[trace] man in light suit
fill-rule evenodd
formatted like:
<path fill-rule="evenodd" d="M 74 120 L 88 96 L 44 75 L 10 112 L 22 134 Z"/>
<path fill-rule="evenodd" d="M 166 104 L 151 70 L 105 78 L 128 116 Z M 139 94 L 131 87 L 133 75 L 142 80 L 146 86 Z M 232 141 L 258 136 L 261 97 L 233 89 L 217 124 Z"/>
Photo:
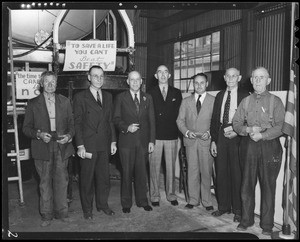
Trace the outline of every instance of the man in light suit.
<path fill-rule="evenodd" d="M 135 202 L 138 207 L 143 207 L 145 211 L 151 211 L 152 207 L 148 205 L 147 190 L 147 175 L 146 164 L 148 160 L 149 153 L 152 153 L 154 149 L 155 137 L 155 122 L 153 102 L 151 95 L 145 93 L 140 90 L 142 83 L 142 79 L 140 73 L 136 71 L 132 71 L 128 75 L 127 83 L 129 84 L 130 90 L 121 93 L 117 96 L 115 104 L 114 122 L 119 132 L 119 151 L 122 169 L 121 198 L 122 211 L 125 213 L 129 213 L 132 206 L 132 179 L 134 176 L 135 196 Z"/>
<path fill-rule="evenodd" d="M 188 168 L 188 186 L 189 200 L 185 208 L 190 209 L 200 204 L 200 190 L 201 192 L 201 200 L 202 204 L 206 209 L 208 211 L 213 210 L 211 194 L 211 184 L 213 160 L 209 150 L 211 141 L 210 134 L 210 127 L 214 101 L 215 97 L 207 93 L 206 90 L 208 83 L 207 77 L 204 73 L 200 73 L 194 76 L 193 81 L 195 92 L 194 94 L 184 99 L 181 104 L 177 121 L 178 128 L 182 133 L 184 135 L 183 142 L 186 149 Z"/>
<path fill-rule="evenodd" d="M 153 88 L 149 92 L 153 99 L 155 113 L 156 135 L 155 147 L 154 152 L 150 154 L 150 197 L 153 206 L 159 206 L 160 199 L 159 182 L 162 156 L 164 150 L 166 170 L 166 199 L 174 206 L 178 205 L 177 197 L 175 193 L 175 164 L 178 150 L 177 150 L 179 131 L 176 122 L 182 98 L 181 92 L 180 90 L 169 85 L 168 80 L 171 76 L 168 69 L 165 65 L 160 65 L 157 70 L 154 76 L 158 79 L 158 85 Z"/>
<path fill-rule="evenodd" d="M 104 80 L 104 70 L 99 66 L 93 66 L 89 69 L 88 76 L 90 83 L 89 88 L 76 94 L 73 101 L 75 129 L 76 131 L 75 137 L 76 143 L 78 149 L 77 153 L 80 158 L 80 191 L 82 208 L 85 219 L 93 219 L 93 198 L 95 192 L 96 198 L 96 207 L 98 212 L 102 211 L 109 216 L 114 215 L 114 211 L 109 208 L 108 203 L 108 199 L 110 188 L 109 165 L 109 154 L 114 155 L 117 149 L 116 144 L 116 139 L 114 126 L 112 122 L 112 113 L 113 106 L 111 93 L 101 90 Z M 87 156 L 91 152 L 92 157 Z"/>
<path fill-rule="evenodd" d="M 68 216 L 67 191 L 68 183 L 68 174 L 67 169 L 69 157 L 75 152 L 71 142 L 72 138 L 75 134 L 72 108 L 69 99 L 59 94 L 55 94 L 57 83 L 57 77 L 55 73 L 51 71 L 44 71 L 41 76 L 40 85 L 42 93 L 38 96 L 28 101 L 23 127 L 23 133 L 27 136 L 31 138 L 31 153 L 34 160 L 36 169 L 40 179 L 40 211 L 42 218 L 41 227 L 49 226 L 53 217 L 65 221 L 69 221 Z"/>
<path fill-rule="evenodd" d="M 211 127 L 211 135 L 212 139 L 211 146 L 211 152 L 214 157 L 216 157 L 215 161 L 216 167 L 216 190 L 218 205 L 218 210 L 213 212 L 212 215 L 217 217 L 222 215 L 225 213 L 231 213 L 231 209 L 234 214 L 233 222 L 240 222 L 241 218 L 241 189 L 242 175 L 238 150 L 241 136 L 237 135 L 232 126 L 232 120 L 239 104 L 243 98 L 250 95 L 237 86 L 242 77 L 236 68 L 230 68 L 226 70 L 224 77 L 227 87 L 226 89 L 219 92 L 216 96 L 213 111 Z"/>

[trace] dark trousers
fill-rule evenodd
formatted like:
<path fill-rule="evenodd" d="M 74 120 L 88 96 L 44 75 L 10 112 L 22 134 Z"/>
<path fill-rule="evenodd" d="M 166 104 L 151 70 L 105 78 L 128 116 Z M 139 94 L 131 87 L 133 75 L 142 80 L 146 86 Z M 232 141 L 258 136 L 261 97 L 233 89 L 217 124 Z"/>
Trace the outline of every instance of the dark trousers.
<path fill-rule="evenodd" d="M 68 180 L 68 174 L 67 169 L 68 163 L 68 159 L 62 159 L 61 152 L 58 146 L 58 143 L 54 141 L 50 141 L 49 145 L 50 149 L 50 160 L 35 160 L 35 166 L 40 179 L 39 187 L 40 191 L 40 212 L 42 216 L 42 220 L 51 220 L 53 217 L 58 218 L 64 218 L 68 216 L 67 194 Z"/>
<path fill-rule="evenodd" d="M 222 127 L 219 132 L 217 148 L 216 167 L 216 190 L 218 205 L 218 210 L 223 211 L 232 210 L 234 214 L 241 215 L 241 179 L 242 181 L 240 163 L 238 150 L 240 141 L 240 137 L 238 136 L 234 138 L 229 139 L 224 136 L 224 132 Z"/>
<path fill-rule="evenodd" d="M 138 145 L 133 148 L 119 148 L 120 159 L 122 168 L 122 173 L 121 196 L 121 204 L 123 208 L 132 208 L 132 179 L 134 176 L 134 182 L 135 198 L 136 204 L 139 208 L 148 205 L 147 190 L 148 192 L 147 185 L 147 175 L 146 164 L 148 155 L 148 151 L 143 147 Z"/>
<path fill-rule="evenodd" d="M 260 183 L 261 193 L 261 203 L 260 228 L 269 230 L 273 228 L 274 224 L 275 195 L 276 187 L 276 180 L 280 170 L 282 154 L 282 149 L 279 138 L 263 141 L 254 142 L 248 136 L 241 139 L 240 152 L 241 155 L 243 176 L 241 189 L 242 203 L 242 217 L 241 224 L 248 227 L 254 224 L 255 194 L 255 187 L 258 179 Z"/>
<path fill-rule="evenodd" d="M 96 209 L 103 209 L 108 208 L 108 198 L 110 189 L 109 168 L 109 155 L 107 151 L 99 151 L 97 152 L 92 152 L 92 159 L 80 159 L 80 188 L 81 202 L 82 208 L 84 213 L 92 213 L 93 207 L 93 199 L 95 194 Z"/>

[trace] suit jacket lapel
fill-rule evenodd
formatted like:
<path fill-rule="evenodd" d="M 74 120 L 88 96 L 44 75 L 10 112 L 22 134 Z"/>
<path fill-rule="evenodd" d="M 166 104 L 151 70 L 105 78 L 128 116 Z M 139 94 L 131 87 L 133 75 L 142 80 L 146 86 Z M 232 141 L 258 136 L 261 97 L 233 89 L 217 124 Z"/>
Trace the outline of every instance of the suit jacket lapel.
<path fill-rule="evenodd" d="M 125 99 L 128 103 L 128 107 L 129 107 L 133 114 L 137 116 L 138 115 L 136 111 L 136 107 L 134 101 L 130 92 L 130 90 L 128 90 L 126 94 L 126 99 Z"/>
<path fill-rule="evenodd" d="M 195 94 L 193 94 L 189 97 L 188 104 L 192 112 L 197 116 L 198 116 L 196 106 L 195 98 Z"/>
<path fill-rule="evenodd" d="M 100 112 L 101 109 L 98 104 L 93 95 L 89 89 L 87 89 L 86 92 L 85 98 L 86 98 L 88 103 L 90 104 L 92 108 L 96 110 L 98 112 Z"/>
<path fill-rule="evenodd" d="M 141 90 L 140 92 L 140 96 L 139 111 L 139 117 L 143 111 L 144 110 L 146 105 L 147 99 L 145 95 Z"/>
<path fill-rule="evenodd" d="M 55 115 L 56 131 L 58 128 L 60 123 L 60 119 L 61 115 L 58 115 L 62 113 L 63 109 L 62 104 L 57 94 L 55 94 Z"/>
<path fill-rule="evenodd" d="M 51 128 L 50 123 L 50 119 L 48 111 L 46 104 L 45 98 L 43 93 L 41 93 L 39 97 L 39 99 L 38 103 L 40 104 L 39 107 L 40 113 L 41 117 L 45 117 L 46 121 L 48 130 L 49 132 Z"/>

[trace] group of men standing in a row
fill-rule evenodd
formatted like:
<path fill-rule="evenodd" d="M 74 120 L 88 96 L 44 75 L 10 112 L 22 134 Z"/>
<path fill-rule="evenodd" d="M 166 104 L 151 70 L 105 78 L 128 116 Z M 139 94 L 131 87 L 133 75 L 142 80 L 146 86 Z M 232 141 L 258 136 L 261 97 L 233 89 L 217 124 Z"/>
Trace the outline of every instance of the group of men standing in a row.
<path fill-rule="evenodd" d="M 111 216 L 115 212 L 108 207 L 108 199 L 110 187 L 109 172 L 109 156 L 115 154 L 118 147 L 122 169 L 121 190 L 121 203 L 123 213 L 130 213 L 132 205 L 132 180 L 134 176 L 135 204 L 147 211 L 153 210 L 148 201 L 147 191 L 150 191 L 151 206 L 160 206 L 160 193 L 159 189 L 162 154 L 164 153 L 166 172 L 166 198 L 174 206 L 178 205 L 175 189 L 175 163 L 177 155 L 179 131 L 183 136 L 183 141 L 186 151 L 188 165 L 187 174 L 189 199 L 185 209 L 190 209 L 201 204 L 209 211 L 213 209 L 211 187 L 214 157 L 216 172 L 216 194 L 219 208 L 211 214 L 218 217 L 226 213 L 235 213 L 234 222 L 240 222 L 238 229 L 243 231 L 254 224 L 255 186 L 259 177 L 262 192 L 261 217 L 260 224 L 265 235 L 272 232 L 274 216 L 276 179 L 280 170 L 282 150 L 279 139 L 284 118 L 284 108 L 281 100 L 267 91 L 266 87 L 271 81 L 268 71 L 261 66 L 252 72 L 251 82 L 255 92 L 249 96 L 237 87 L 241 77 L 239 70 L 232 68 L 227 69 L 224 78 L 228 88 L 219 92 L 215 97 L 205 91 L 209 83 L 205 73 L 196 74 L 193 78 L 195 93 L 183 99 L 180 90 L 169 85 L 168 81 L 171 75 L 166 65 L 159 65 L 154 76 L 158 81 L 158 85 L 146 93 L 141 90 L 142 80 L 140 73 L 136 71 L 129 72 L 127 82 L 130 89 L 117 95 L 114 105 L 111 94 L 101 89 L 105 78 L 104 70 L 99 66 L 92 66 L 88 72 L 89 88 L 75 95 L 73 101 L 73 109 L 68 98 L 56 94 L 57 77 L 53 72 L 47 71 L 42 74 L 40 84 L 42 91 L 38 97 L 29 100 L 22 131 L 33 140 L 31 148 L 37 171 L 40 177 L 40 212 L 42 216 L 42 226 L 48 226 L 53 218 L 68 221 L 67 187 L 68 183 L 68 158 L 75 152 L 72 142 L 74 136 L 80 163 L 80 195 L 84 219 L 94 219 L 92 215 L 94 195 L 97 210 Z M 150 169 L 148 182 L 147 165 L 148 159 Z M 119 136 L 117 140 L 116 129 Z"/>

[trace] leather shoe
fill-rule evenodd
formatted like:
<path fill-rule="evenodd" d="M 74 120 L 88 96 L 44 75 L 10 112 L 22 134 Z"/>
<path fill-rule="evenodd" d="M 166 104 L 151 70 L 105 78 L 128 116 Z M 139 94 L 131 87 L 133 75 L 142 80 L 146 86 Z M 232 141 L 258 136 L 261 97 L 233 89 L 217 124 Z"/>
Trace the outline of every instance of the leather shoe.
<path fill-rule="evenodd" d="M 253 224 L 249 226 L 245 226 L 240 223 L 237 227 L 237 230 L 242 231 L 246 231 L 248 228 L 249 227 L 253 226 Z"/>
<path fill-rule="evenodd" d="M 50 225 L 51 223 L 51 221 L 49 220 L 45 220 L 41 223 L 41 227 L 45 227 Z"/>
<path fill-rule="evenodd" d="M 67 223 L 71 222 L 71 219 L 69 217 L 65 217 L 60 219 L 62 222 Z"/>
<path fill-rule="evenodd" d="M 226 213 L 229 214 L 232 212 L 230 210 L 224 211 L 218 210 L 213 212 L 212 213 L 213 216 L 218 217 Z"/>
<path fill-rule="evenodd" d="M 130 208 L 122 208 L 123 213 L 130 213 Z"/>
<path fill-rule="evenodd" d="M 188 209 L 193 209 L 194 205 L 188 204 L 184 207 Z"/>
<path fill-rule="evenodd" d="M 263 229 L 262 232 L 263 235 L 266 235 L 271 236 L 272 232 L 272 230 L 270 229 Z"/>
<path fill-rule="evenodd" d="M 143 207 L 145 211 L 152 211 L 153 210 L 151 206 L 147 205 Z"/>
<path fill-rule="evenodd" d="M 154 206 L 155 207 L 160 205 L 159 202 L 152 202 L 152 206 Z"/>
<path fill-rule="evenodd" d="M 115 214 L 115 212 L 109 208 L 104 208 L 106 209 L 98 209 L 99 212 L 102 211 L 107 215 L 111 216 Z"/>
<path fill-rule="evenodd" d="M 207 209 L 205 210 L 210 211 L 214 209 L 213 206 L 209 206 L 205 208 Z"/>
<path fill-rule="evenodd" d="M 177 200 L 173 200 L 172 202 L 171 200 L 171 204 L 174 206 L 177 206 L 178 205 L 178 201 Z"/>
<path fill-rule="evenodd" d="M 236 214 L 235 216 L 234 214 L 234 218 L 233 221 L 236 222 L 241 222 L 241 216 Z"/>

